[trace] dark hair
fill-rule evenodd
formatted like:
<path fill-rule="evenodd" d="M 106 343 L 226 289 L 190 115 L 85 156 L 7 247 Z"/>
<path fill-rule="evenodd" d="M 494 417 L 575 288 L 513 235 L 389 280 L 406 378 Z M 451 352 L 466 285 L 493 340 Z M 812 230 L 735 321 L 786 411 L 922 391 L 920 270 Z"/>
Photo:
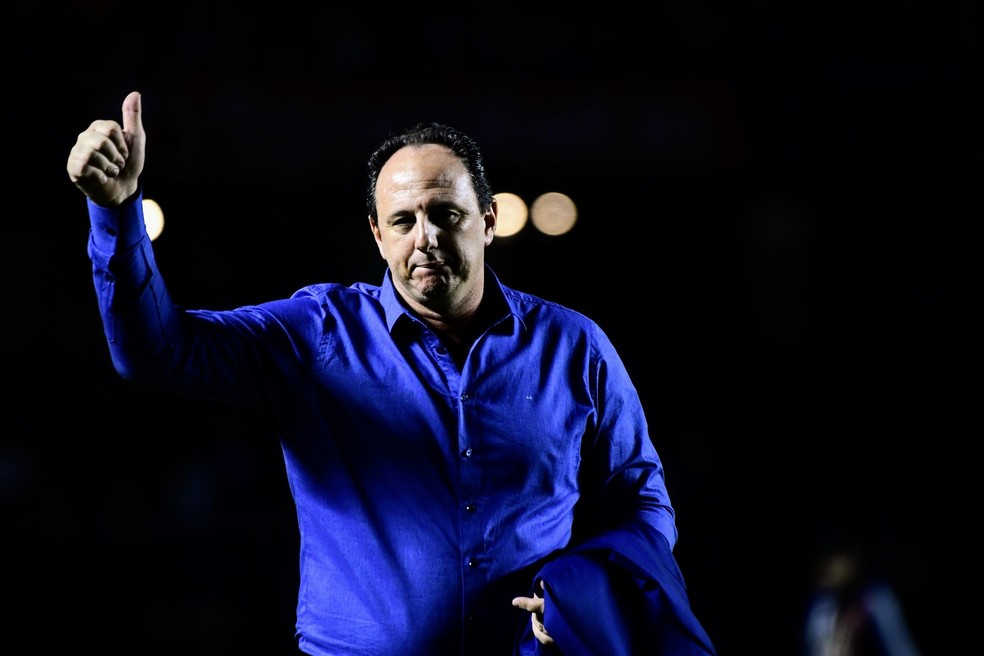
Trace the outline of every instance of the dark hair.
<path fill-rule="evenodd" d="M 381 168 L 392 155 L 405 146 L 416 146 L 428 144 L 444 145 L 453 151 L 463 162 L 470 175 L 481 211 L 488 211 L 493 199 L 493 193 L 485 171 L 481 152 L 476 142 L 467 135 L 452 127 L 434 122 L 429 123 L 420 123 L 405 131 L 391 134 L 370 156 L 368 162 L 367 208 L 369 215 L 374 223 L 379 222 L 376 207 L 376 185 Z"/>

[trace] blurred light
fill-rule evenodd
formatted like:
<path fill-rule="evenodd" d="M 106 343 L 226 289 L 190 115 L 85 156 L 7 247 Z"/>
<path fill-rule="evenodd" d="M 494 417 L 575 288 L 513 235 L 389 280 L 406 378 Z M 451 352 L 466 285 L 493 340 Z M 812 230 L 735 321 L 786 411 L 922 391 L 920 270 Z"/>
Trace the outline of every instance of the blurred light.
<path fill-rule="evenodd" d="M 564 234 L 571 230 L 576 221 L 577 215 L 576 207 L 571 198 L 564 194 L 557 192 L 549 192 L 541 195 L 533 203 L 530 208 L 530 217 L 533 224 L 536 228 L 545 234 L 554 236 Z"/>
<path fill-rule="evenodd" d="M 146 230 L 151 241 L 155 240 L 162 232 L 164 224 L 163 212 L 159 204 L 152 200 L 148 199 L 144 199 L 142 203 Z"/>
<path fill-rule="evenodd" d="M 528 210 L 525 201 L 517 195 L 510 193 L 500 193 L 495 195 L 498 207 L 497 222 L 495 236 L 506 237 L 517 234 L 526 224 L 528 217 Z"/>

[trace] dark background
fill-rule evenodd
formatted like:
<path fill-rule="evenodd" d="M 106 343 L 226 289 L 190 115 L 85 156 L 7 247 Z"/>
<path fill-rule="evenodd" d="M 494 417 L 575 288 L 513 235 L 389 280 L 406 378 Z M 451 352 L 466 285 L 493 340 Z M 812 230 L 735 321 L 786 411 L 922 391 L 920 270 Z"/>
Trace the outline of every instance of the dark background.
<path fill-rule="evenodd" d="M 899 596 L 914 636 L 925 654 L 959 653 L 976 640 L 983 572 L 977 456 L 981 432 L 981 212 L 981 9 L 974 2 L 816 3 L 781 10 L 756 3 L 663 2 L 637 8 L 515 5 L 337 9 L 326 5 L 159 3 L 159 7 L 94 0 L 6 5 L 2 11 L 4 250 L 2 277 L 3 421 L 0 427 L 0 652 L 10 654 L 117 653 L 292 654 L 298 535 L 277 443 L 254 418 L 227 408 L 131 388 L 111 370 L 88 270 L 86 205 L 64 170 L 77 135 L 95 118 L 118 118 L 127 91 L 142 90 L 148 143 L 144 189 L 165 208 L 167 225 L 155 248 L 173 294 L 187 306 L 226 307 L 282 296 L 311 281 L 379 281 L 384 269 L 364 221 L 364 161 L 386 133 L 422 119 L 455 123 L 483 144 L 493 187 L 531 199 L 547 191 L 564 191 L 579 205 L 578 223 L 569 235 L 550 239 L 532 228 L 492 243 L 487 258 L 506 283 L 560 301 L 597 319 L 619 348 L 644 400 L 678 514 L 680 560 L 696 612 L 723 654 L 795 655 L 812 568 L 826 544 L 848 540 L 868 550 Z"/>

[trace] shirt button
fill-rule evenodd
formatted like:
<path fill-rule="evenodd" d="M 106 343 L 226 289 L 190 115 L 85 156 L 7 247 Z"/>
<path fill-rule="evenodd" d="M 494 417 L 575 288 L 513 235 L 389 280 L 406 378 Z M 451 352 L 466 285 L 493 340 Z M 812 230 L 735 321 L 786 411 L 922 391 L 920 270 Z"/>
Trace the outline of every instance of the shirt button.
<path fill-rule="evenodd" d="M 477 560 L 473 559 L 469 559 L 467 563 L 468 567 L 473 568 L 477 566 L 478 564 Z"/>
<path fill-rule="evenodd" d="M 447 354 L 447 350 L 445 347 L 441 346 L 436 349 L 437 354 L 442 355 L 442 356 Z"/>
<path fill-rule="evenodd" d="M 464 509 L 468 512 L 474 512 L 476 509 L 476 505 L 474 504 L 467 504 Z"/>
<path fill-rule="evenodd" d="M 463 402 L 468 400 L 470 398 L 468 394 L 466 393 L 465 393 L 460 396 L 460 400 Z"/>
<path fill-rule="evenodd" d="M 464 458 L 468 458 L 472 456 L 473 454 L 473 449 L 470 447 L 464 449 L 461 453 L 461 454 Z"/>

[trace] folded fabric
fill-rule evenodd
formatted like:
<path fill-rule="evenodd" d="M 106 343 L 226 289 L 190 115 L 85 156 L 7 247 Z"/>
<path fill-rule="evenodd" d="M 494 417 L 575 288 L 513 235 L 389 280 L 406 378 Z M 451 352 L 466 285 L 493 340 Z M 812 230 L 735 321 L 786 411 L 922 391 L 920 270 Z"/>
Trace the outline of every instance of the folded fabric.
<path fill-rule="evenodd" d="M 534 578 L 533 586 L 545 599 L 544 623 L 556 643 L 548 649 L 535 640 L 529 627 L 516 652 L 517 656 L 545 656 L 549 654 L 568 656 L 716 656 L 715 648 L 691 609 L 683 577 L 667 542 L 658 532 L 644 525 L 633 525 L 598 536 L 570 549 L 544 565 Z M 540 592 L 539 580 L 544 580 L 545 587 Z"/>

